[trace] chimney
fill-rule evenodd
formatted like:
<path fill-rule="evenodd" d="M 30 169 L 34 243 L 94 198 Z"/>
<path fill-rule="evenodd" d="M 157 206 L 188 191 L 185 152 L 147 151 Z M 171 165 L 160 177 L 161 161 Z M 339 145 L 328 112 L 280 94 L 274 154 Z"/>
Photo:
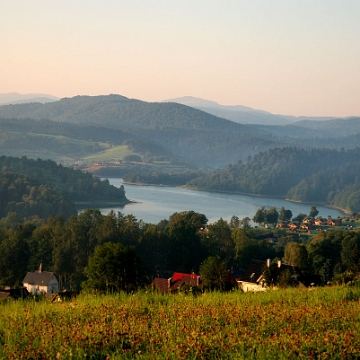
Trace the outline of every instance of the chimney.
<path fill-rule="evenodd" d="M 269 269 L 270 268 L 271 260 L 272 259 L 267 259 L 266 261 L 266 265 Z"/>
<path fill-rule="evenodd" d="M 40 273 L 42 273 L 42 263 L 40 263 L 38 271 Z"/>
<path fill-rule="evenodd" d="M 281 260 L 278 260 L 278 268 L 280 268 L 282 264 Z"/>
<path fill-rule="evenodd" d="M 171 284 L 171 278 L 172 277 L 168 278 L 168 288 L 170 288 Z"/>

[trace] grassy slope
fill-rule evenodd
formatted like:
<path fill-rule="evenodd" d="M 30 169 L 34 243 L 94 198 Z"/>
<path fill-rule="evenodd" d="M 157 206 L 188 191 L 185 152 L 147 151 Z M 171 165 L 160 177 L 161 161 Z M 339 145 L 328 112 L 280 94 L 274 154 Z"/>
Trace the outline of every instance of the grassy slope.
<path fill-rule="evenodd" d="M 108 143 L 87 141 L 60 135 L 38 134 L 21 132 L 9 131 L 9 134 L 13 137 L 13 141 L 24 145 L 14 149 L 0 148 L 0 154 L 3 155 L 20 157 L 25 156 L 32 158 L 41 158 L 50 159 L 67 165 L 72 164 L 80 158 L 88 162 L 92 162 L 109 161 L 114 159 L 119 160 L 123 159 L 127 155 L 136 154 L 136 153 L 128 149 L 128 146 L 124 145 L 112 147 L 112 145 Z M 45 145 L 43 139 L 53 140 L 64 147 L 71 147 L 72 149 L 66 155 L 61 152 L 61 147 L 52 149 Z M 91 150 L 95 145 L 100 151 L 95 153 Z M 28 145 L 27 139 L 30 139 L 30 146 Z"/>
<path fill-rule="evenodd" d="M 280 290 L 253 294 L 236 292 L 227 294 L 209 293 L 195 297 L 191 295 L 160 295 L 140 292 L 133 295 L 93 296 L 82 296 L 70 303 L 20 302 L 1 305 L 0 328 L 0 358 L 40 358 L 81 359 L 85 358 L 100 359 L 108 357 L 112 359 L 137 358 L 151 359 L 158 358 L 178 359 L 182 358 L 201 359 L 270 359 L 327 358 L 337 359 L 358 358 L 360 353 L 360 314 L 358 310 L 360 287 L 335 287 L 329 288 Z"/>
<path fill-rule="evenodd" d="M 128 146 L 124 145 L 119 145 L 121 146 L 115 146 L 102 151 L 95 154 L 84 157 L 83 160 L 88 162 L 103 161 L 108 161 L 115 160 L 115 161 L 123 159 L 125 156 L 130 155 L 137 154 L 129 149 Z"/>

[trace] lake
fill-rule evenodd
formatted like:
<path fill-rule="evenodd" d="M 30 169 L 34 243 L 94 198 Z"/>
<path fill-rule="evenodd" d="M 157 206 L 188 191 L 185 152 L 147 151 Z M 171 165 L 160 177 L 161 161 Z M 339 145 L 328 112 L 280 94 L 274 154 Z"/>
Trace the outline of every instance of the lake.
<path fill-rule="evenodd" d="M 101 214 L 108 214 L 110 210 L 119 211 L 124 214 L 133 214 L 138 220 L 142 220 L 147 223 L 151 223 L 155 224 L 164 219 L 168 219 L 173 213 L 189 210 L 205 214 L 209 220 L 209 224 L 222 218 L 228 221 L 234 215 L 238 216 L 240 219 L 246 217 L 252 218 L 261 206 L 268 208 L 275 206 L 278 210 L 283 206 L 287 209 L 291 210 L 294 217 L 300 213 L 308 214 L 310 210 L 310 204 L 295 203 L 280 199 L 234 194 L 230 194 L 191 190 L 173 187 L 141 186 L 124 184 L 126 195 L 128 199 L 137 202 L 116 208 L 100 208 Z M 319 211 L 319 216 L 326 217 L 330 214 L 334 219 L 345 214 L 337 209 L 328 208 L 323 206 L 316 206 Z M 123 184 L 123 180 L 118 178 L 108 178 L 110 184 L 119 187 Z"/>

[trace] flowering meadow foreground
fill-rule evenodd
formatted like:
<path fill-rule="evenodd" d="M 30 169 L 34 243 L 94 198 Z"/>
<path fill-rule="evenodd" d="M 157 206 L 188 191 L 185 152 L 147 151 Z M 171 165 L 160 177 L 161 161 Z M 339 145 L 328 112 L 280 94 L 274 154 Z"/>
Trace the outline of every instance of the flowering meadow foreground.
<path fill-rule="evenodd" d="M 128 358 L 159 359 L 293 359 L 301 358 L 309 359 L 354 359 L 360 357 L 360 287 L 329 287 L 310 290 L 291 289 L 258 293 L 207 293 L 197 296 L 180 294 L 176 295 L 163 295 L 140 292 L 130 295 L 125 294 L 101 296 L 82 295 L 70 302 L 57 303 L 26 301 L 0 304 L 0 359 L 124 359 Z"/>

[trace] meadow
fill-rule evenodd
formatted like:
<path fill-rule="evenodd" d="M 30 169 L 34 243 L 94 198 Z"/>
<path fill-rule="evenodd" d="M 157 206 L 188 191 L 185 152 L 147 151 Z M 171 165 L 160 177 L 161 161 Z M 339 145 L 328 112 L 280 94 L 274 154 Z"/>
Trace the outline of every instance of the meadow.
<path fill-rule="evenodd" d="M 149 359 L 352 359 L 360 358 L 360 287 L 329 287 L 327 288 L 278 290 L 261 293 L 242 293 L 237 291 L 230 293 L 206 293 L 195 296 L 191 294 L 164 295 L 142 292 L 133 294 L 93 295 L 81 295 L 72 301 L 54 303 L 30 300 L 0 304 L 0 359 L 124 359 L 128 358 Z"/>

